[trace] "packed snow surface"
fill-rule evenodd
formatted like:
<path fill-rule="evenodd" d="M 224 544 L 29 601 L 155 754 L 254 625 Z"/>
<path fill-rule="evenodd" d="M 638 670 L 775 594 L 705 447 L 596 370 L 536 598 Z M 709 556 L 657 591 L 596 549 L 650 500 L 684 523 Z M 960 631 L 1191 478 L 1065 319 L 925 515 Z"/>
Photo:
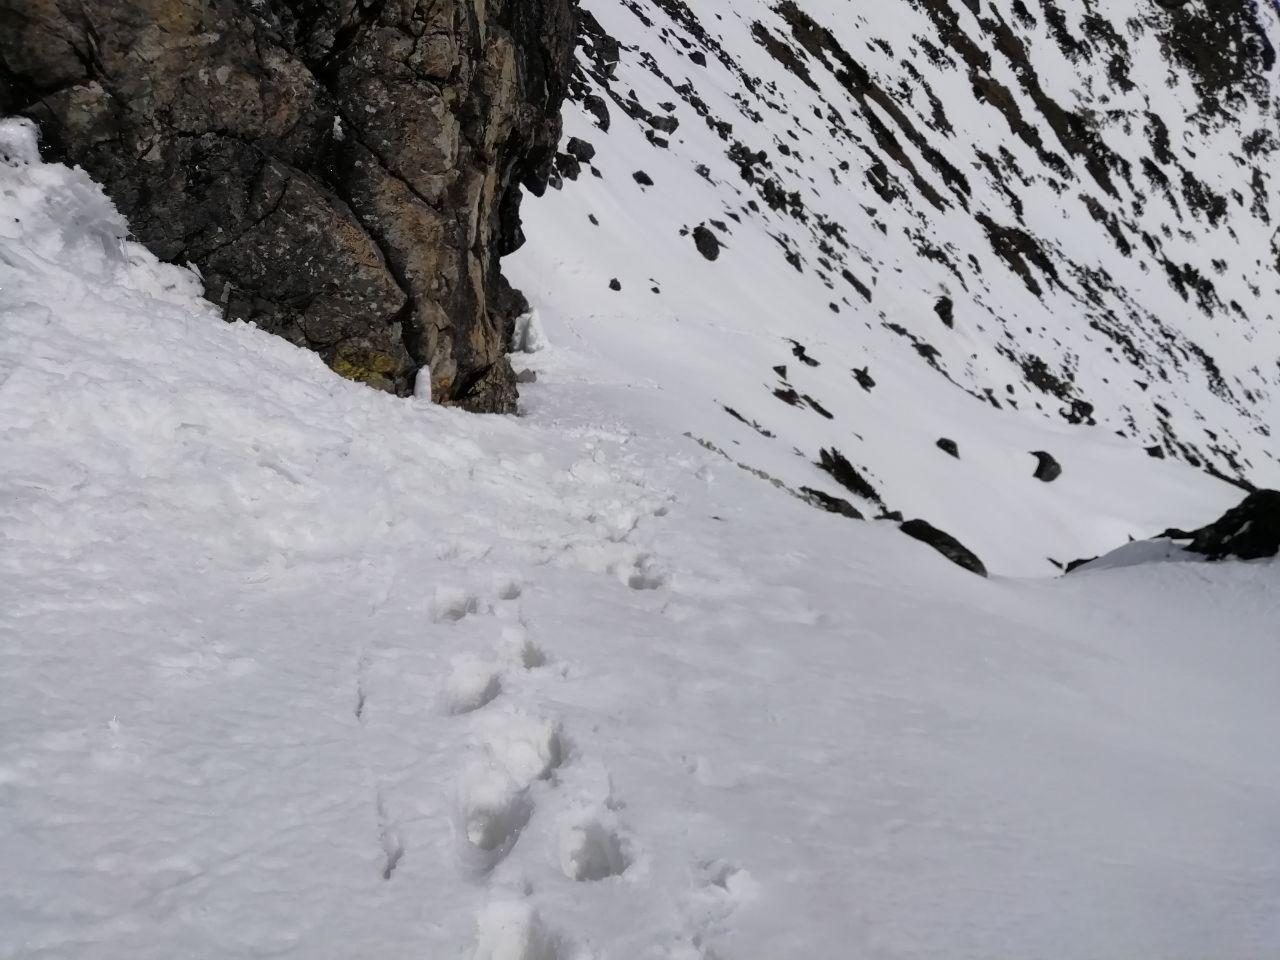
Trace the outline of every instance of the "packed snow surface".
<path fill-rule="evenodd" d="M 1144 562 L 1040 581 L 972 577 L 885 522 L 858 523 L 812 509 L 698 443 L 686 398 L 602 357 L 576 318 L 545 305 L 523 337 L 533 371 L 522 418 L 479 418 L 340 381 L 314 357 L 244 324 L 223 324 L 192 276 L 125 240 L 126 226 L 83 173 L 39 162 L 32 128 L 8 121 L 0 134 L 0 676 L 0 957 L 123 960 L 248 957 L 468 960 L 778 960 L 782 958 L 1270 958 L 1280 953 L 1277 564 Z M 1184 525 L 1210 520 L 1232 497 L 1188 468 L 1167 462 L 1149 496 L 1187 504 Z M 1017 536 L 1022 516 L 991 513 L 992 540 Z"/>

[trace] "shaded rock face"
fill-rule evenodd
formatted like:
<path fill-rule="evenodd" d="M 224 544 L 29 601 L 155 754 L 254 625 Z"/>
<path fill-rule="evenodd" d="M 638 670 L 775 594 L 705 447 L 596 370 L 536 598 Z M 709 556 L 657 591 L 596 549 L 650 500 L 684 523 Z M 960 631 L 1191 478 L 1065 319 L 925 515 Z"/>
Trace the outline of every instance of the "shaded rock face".
<path fill-rule="evenodd" d="M 142 241 L 163 258 L 198 266 L 211 299 L 224 304 L 227 317 L 247 320 L 319 353 L 338 373 L 402 395 L 414 390 L 419 369 L 429 368 L 431 396 L 478 411 L 513 411 L 516 381 L 505 356 L 505 334 L 524 302 L 502 279 L 497 260 L 520 245 L 520 185 L 541 194 L 560 133 L 559 111 L 571 68 L 575 30 L 573 0 L 132 0 L 0 0 L 0 112 L 25 114 L 39 122 L 46 145 L 57 158 L 82 166 L 105 186 Z"/>
<path fill-rule="evenodd" d="M 1235 558 L 1249 560 L 1274 557 L 1280 554 L 1280 491 L 1260 490 L 1252 493 L 1239 505 L 1228 512 L 1216 522 L 1190 534 L 1191 543 L 1185 549 L 1213 559 Z"/>

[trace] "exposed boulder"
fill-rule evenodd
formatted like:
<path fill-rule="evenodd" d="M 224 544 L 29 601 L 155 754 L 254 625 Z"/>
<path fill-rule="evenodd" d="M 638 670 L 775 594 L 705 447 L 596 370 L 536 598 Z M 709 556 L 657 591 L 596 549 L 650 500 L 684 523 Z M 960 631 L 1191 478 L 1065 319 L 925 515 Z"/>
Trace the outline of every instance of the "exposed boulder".
<path fill-rule="evenodd" d="M 951 456 L 958 459 L 960 458 L 958 444 L 954 440 L 947 438 L 940 438 L 936 444 L 939 449 Z"/>
<path fill-rule="evenodd" d="M 950 328 L 954 328 L 954 301 L 949 297 L 943 296 L 938 299 L 935 304 L 934 311 L 944 325 Z"/>
<path fill-rule="evenodd" d="M 1274 557 L 1280 554 L 1280 491 L 1260 490 L 1249 494 L 1241 504 L 1229 511 L 1217 521 L 1188 535 L 1191 542 L 1185 548 L 1214 560 L 1230 557 L 1246 560 Z M 1176 535 L 1181 531 L 1169 531 Z"/>
<path fill-rule="evenodd" d="M 985 566 L 975 554 L 950 535 L 938 529 L 922 519 L 914 519 L 901 524 L 900 528 L 903 533 L 930 546 L 945 557 L 964 569 L 983 577 L 989 576 Z"/>
<path fill-rule="evenodd" d="M 1062 473 L 1062 467 L 1052 455 L 1044 451 L 1036 451 L 1031 454 L 1037 458 L 1037 465 L 1034 474 L 1035 478 L 1045 483 L 1052 482 L 1059 478 Z"/>
<path fill-rule="evenodd" d="M 715 233 L 705 225 L 700 225 L 693 230 L 693 238 L 696 248 L 703 257 L 710 261 L 718 259 L 722 245 Z"/>
<path fill-rule="evenodd" d="M 104 185 L 143 242 L 164 259 L 198 266 L 211 300 L 224 303 L 228 317 L 245 319 L 314 351 L 342 375 L 402 394 L 413 390 L 418 369 L 429 368 L 434 399 L 482 411 L 512 411 L 517 396 L 503 336 L 514 318 L 505 315 L 498 258 L 520 246 L 520 184 L 542 193 L 560 134 L 559 112 L 572 64 L 575 29 L 573 0 L 390 0 L 367 5 L 335 0 L 0 0 L 0 112 L 25 114 L 37 121 L 54 157 L 83 167 Z"/>

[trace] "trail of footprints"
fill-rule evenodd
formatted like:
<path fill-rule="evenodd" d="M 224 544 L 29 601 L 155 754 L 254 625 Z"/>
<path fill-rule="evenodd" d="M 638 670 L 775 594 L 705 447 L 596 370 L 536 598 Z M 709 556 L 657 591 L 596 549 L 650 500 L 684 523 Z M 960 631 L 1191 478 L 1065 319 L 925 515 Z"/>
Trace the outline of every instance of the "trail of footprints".
<path fill-rule="evenodd" d="M 560 770 L 573 756 L 572 745 L 559 721 L 529 713 L 516 699 L 512 674 L 546 668 L 550 662 L 546 652 L 530 639 L 517 610 L 515 620 L 503 627 L 498 648 L 490 659 L 469 654 L 455 659 L 440 695 L 444 712 L 471 725 L 478 748 L 461 766 L 457 782 L 456 829 L 464 872 L 484 882 L 514 850 L 539 803 L 553 802 L 560 787 Z M 632 864 L 631 843 L 618 821 L 615 805 L 607 798 L 596 807 L 577 807 L 561 800 L 557 832 L 558 865 L 565 878 L 580 882 L 602 881 L 621 874 Z M 480 913 L 474 960 L 569 960 L 567 943 L 547 927 L 527 899 L 495 900 Z M 464 591 L 442 587 L 433 595 L 432 617 L 438 623 L 456 623 L 483 610 L 479 598 Z M 524 587 L 511 580 L 498 586 L 497 599 L 510 603 L 519 600 Z"/>
<path fill-rule="evenodd" d="M 495 649 L 487 657 L 473 654 L 456 657 L 440 691 L 440 709 L 455 722 L 468 724 L 476 747 L 458 766 L 454 812 L 459 861 L 466 876 L 489 887 L 492 900 L 479 914 L 472 960 L 575 960 L 579 956 L 564 937 L 547 926 L 529 898 L 529 892 L 506 897 L 492 876 L 516 848 L 540 803 L 557 805 L 555 849 L 558 869 L 571 882 L 603 882 L 623 874 L 635 860 L 634 843 L 622 824 L 605 770 L 599 783 L 569 799 L 562 789 L 562 768 L 571 763 L 590 782 L 593 776 L 580 769 L 590 766 L 576 751 L 559 721 L 529 712 L 520 701 L 520 674 L 550 667 L 549 655 L 530 638 L 517 604 L 525 588 L 519 580 L 499 581 L 489 602 L 476 592 L 453 587 L 436 588 L 428 611 L 433 622 L 448 627 L 478 615 L 502 614 L 506 621 Z M 668 576 L 650 553 L 640 552 L 612 558 L 607 569 L 623 584 L 635 591 L 657 591 L 668 585 Z M 383 879 L 391 880 L 406 850 L 401 831 L 388 816 L 380 786 L 374 788 L 379 841 L 384 857 Z M 690 924 L 691 929 L 709 931 L 708 920 L 726 898 L 735 867 L 712 874 L 694 895 L 694 912 L 705 918 Z M 640 517 L 612 503 L 584 517 L 592 526 L 612 531 L 603 538 L 613 545 L 626 544 Z M 711 960 L 716 956 L 702 947 L 700 933 L 671 944 L 670 960 Z M 368 654 L 358 663 L 355 715 L 364 724 Z M 666 517 L 670 506 L 663 504 L 640 511 Z"/>

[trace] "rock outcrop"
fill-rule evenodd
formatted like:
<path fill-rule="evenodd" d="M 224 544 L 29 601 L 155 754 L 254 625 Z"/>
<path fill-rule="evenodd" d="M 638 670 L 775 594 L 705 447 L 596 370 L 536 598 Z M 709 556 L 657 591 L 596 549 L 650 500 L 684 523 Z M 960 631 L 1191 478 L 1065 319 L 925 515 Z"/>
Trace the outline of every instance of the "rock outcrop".
<path fill-rule="evenodd" d="M 198 266 L 210 298 L 223 304 L 228 319 L 242 318 L 318 352 L 339 374 L 400 394 L 412 392 L 421 369 L 436 400 L 480 411 L 513 411 L 516 379 L 505 357 L 505 336 L 524 302 L 499 274 L 498 258 L 520 246 L 520 186 L 542 192 L 560 134 L 559 111 L 573 63 L 575 0 L 109 0 L 0 0 L 0 113 L 20 113 L 38 121 L 46 146 L 58 159 L 82 166 L 105 186 L 142 241 L 163 258 Z"/>
<path fill-rule="evenodd" d="M 1166 535 L 1192 540 L 1184 549 L 1217 560 L 1231 557 L 1246 560 L 1276 557 L 1280 552 L 1280 490 L 1259 490 L 1249 494 L 1244 501 L 1213 523 L 1189 534 L 1183 534 L 1179 531 L 1169 531 Z"/>

